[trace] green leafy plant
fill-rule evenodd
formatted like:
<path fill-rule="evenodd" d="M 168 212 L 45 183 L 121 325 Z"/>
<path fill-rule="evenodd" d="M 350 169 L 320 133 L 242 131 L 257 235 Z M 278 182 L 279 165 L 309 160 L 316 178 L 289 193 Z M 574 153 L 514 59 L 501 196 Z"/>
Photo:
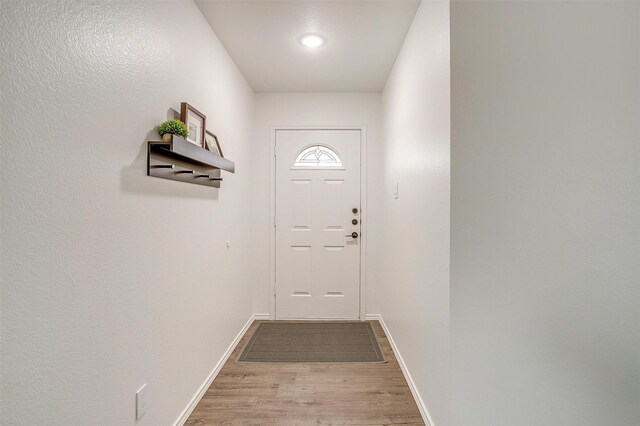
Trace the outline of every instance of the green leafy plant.
<path fill-rule="evenodd" d="M 158 126 L 158 132 L 161 137 L 165 134 L 173 134 L 181 136 L 185 138 L 187 137 L 189 133 L 187 127 L 182 121 L 174 119 L 169 119 L 171 120 L 167 120 Z"/>

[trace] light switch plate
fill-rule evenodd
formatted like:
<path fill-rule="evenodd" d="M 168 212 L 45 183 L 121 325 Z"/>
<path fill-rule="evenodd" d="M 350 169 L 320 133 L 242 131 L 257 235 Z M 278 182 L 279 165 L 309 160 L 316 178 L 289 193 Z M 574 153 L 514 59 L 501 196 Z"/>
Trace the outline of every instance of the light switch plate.
<path fill-rule="evenodd" d="M 145 383 L 136 393 L 136 420 L 140 419 L 144 415 L 146 411 L 147 405 L 147 386 Z"/>

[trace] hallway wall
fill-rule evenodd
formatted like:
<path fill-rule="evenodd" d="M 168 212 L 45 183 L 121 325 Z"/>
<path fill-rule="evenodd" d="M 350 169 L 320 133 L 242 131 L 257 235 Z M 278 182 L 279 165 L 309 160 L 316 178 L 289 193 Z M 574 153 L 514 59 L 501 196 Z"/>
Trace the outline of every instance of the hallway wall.
<path fill-rule="evenodd" d="M 379 164 L 381 129 L 381 93 L 256 93 L 255 149 L 253 155 L 252 169 L 255 174 L 255 184 L 252 197 L 255 201 L 252 218 L 254 241 L 253 252 L 258 268 L 255 280 L 253 306 L 256 313 L 269 314 L 269 234 L 272 224 L 269 207 L 270 149 L 271 128 L 275 126 L 319 127 L 336 126 L 366 126 L 367 143 L 368 183 L 368 200 L 371 205 L 377 205 L 381 176 L 375 165 Z M 367 276 L 374 275 L 380 261 L 378 248 L 383 244 L 379 238 L 379 233 L 373 232 L 379 225 L 379 215 L 377 210 L 370 208 L 367 214 L 368 230 L 367 249 L 368 253 L 367 266 Z M 366 313 L 378 313 L 377 289 L 373 284 L 367 285 Z"/>
<path fill-rule="evenodd" d="M 2 386 L 2 425 L 167 425 L 176 420 L 252 313 L 251 259 L 247 256 L 254 241 L 245 225 L 252 220 L 250 149 L 253 128 L 254 94 L 192 1 L 157 2 L 53 1 L 3 3 L 0 9 L 1 53 L 1 128 Z M 221 190 L 146 177 L 146 140 L 159 138 L 153 128 L 166 118 L 169 107 L 179 109 L 180 101 L 188 101 L 207 114 L 207 125 L 219 135 L 225 156 L 237 162 L 236 175 L 223 172 L 224 181 Z M 135 422 L 135 393 L 143 383 L 148 383 L 148 407 L 145 417 Z"/>
<path fill-rule="evenodd" d="M 375 287 L 380 289 L 379 302 L 380 311 L 415 383 L 419 394 L 431 417 L 432 426 L 443 426 L 449 423 L 449 207 L 450 172 L 449 151 L 450 147 L 449 90 L 449 3 L 445 1 L 423 1 L 418 11 L 383 92 L 384 137 L 378 164 L 371 169 L 383 175 L 383 182 L 374 189 L 380 193 L 377 204 L 370 206 L 381 217 L 378 229 L 380 243 L 377 270 L 370 279 Z M 399 198 L 393 198 L 399 182 Z"/>
<path fill-rule="evenodd" d="M 451 18 L 452 50 L 452 219 L 451 264 L 452 424 L 463 426 L 587 426 L 591 425 L 628 426 L 638 424 L 640 417 L 640 68 L 640 2 L 497 2 L 453 1 Z"/>

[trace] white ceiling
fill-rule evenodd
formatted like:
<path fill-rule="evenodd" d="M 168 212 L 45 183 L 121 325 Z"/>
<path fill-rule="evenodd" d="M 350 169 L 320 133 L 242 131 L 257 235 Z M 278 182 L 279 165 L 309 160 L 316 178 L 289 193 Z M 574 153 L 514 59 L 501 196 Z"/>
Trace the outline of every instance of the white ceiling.
<path fill-rule="evenodd" d="M 417 10 L 421 0 L 387 0 L 365 1 L 350 0 L 320 1 L 316 0 L 270 1 L 196 0 L 198 6 L 214 31 L 256 92 L 381 91 Z M 314 50 L 303 47 L 299 42 L 300 35 L 311 32 L 320 34 L 326 38 L 326 45 Z"/>

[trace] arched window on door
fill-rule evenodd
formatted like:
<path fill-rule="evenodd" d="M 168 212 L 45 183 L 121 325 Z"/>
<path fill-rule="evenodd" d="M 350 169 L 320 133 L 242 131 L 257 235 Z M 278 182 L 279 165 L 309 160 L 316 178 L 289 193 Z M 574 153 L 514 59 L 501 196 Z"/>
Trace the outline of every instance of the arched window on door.
<path fill-rule="evenodd" d="M 294 168 L 302 167 L 306 168 L 323 167 L 342 167 L 342 161 L 336 152 L 327 146 L 321 145 L 313 145 L 302 150 L 298 155 L 294 162 Z"/>

